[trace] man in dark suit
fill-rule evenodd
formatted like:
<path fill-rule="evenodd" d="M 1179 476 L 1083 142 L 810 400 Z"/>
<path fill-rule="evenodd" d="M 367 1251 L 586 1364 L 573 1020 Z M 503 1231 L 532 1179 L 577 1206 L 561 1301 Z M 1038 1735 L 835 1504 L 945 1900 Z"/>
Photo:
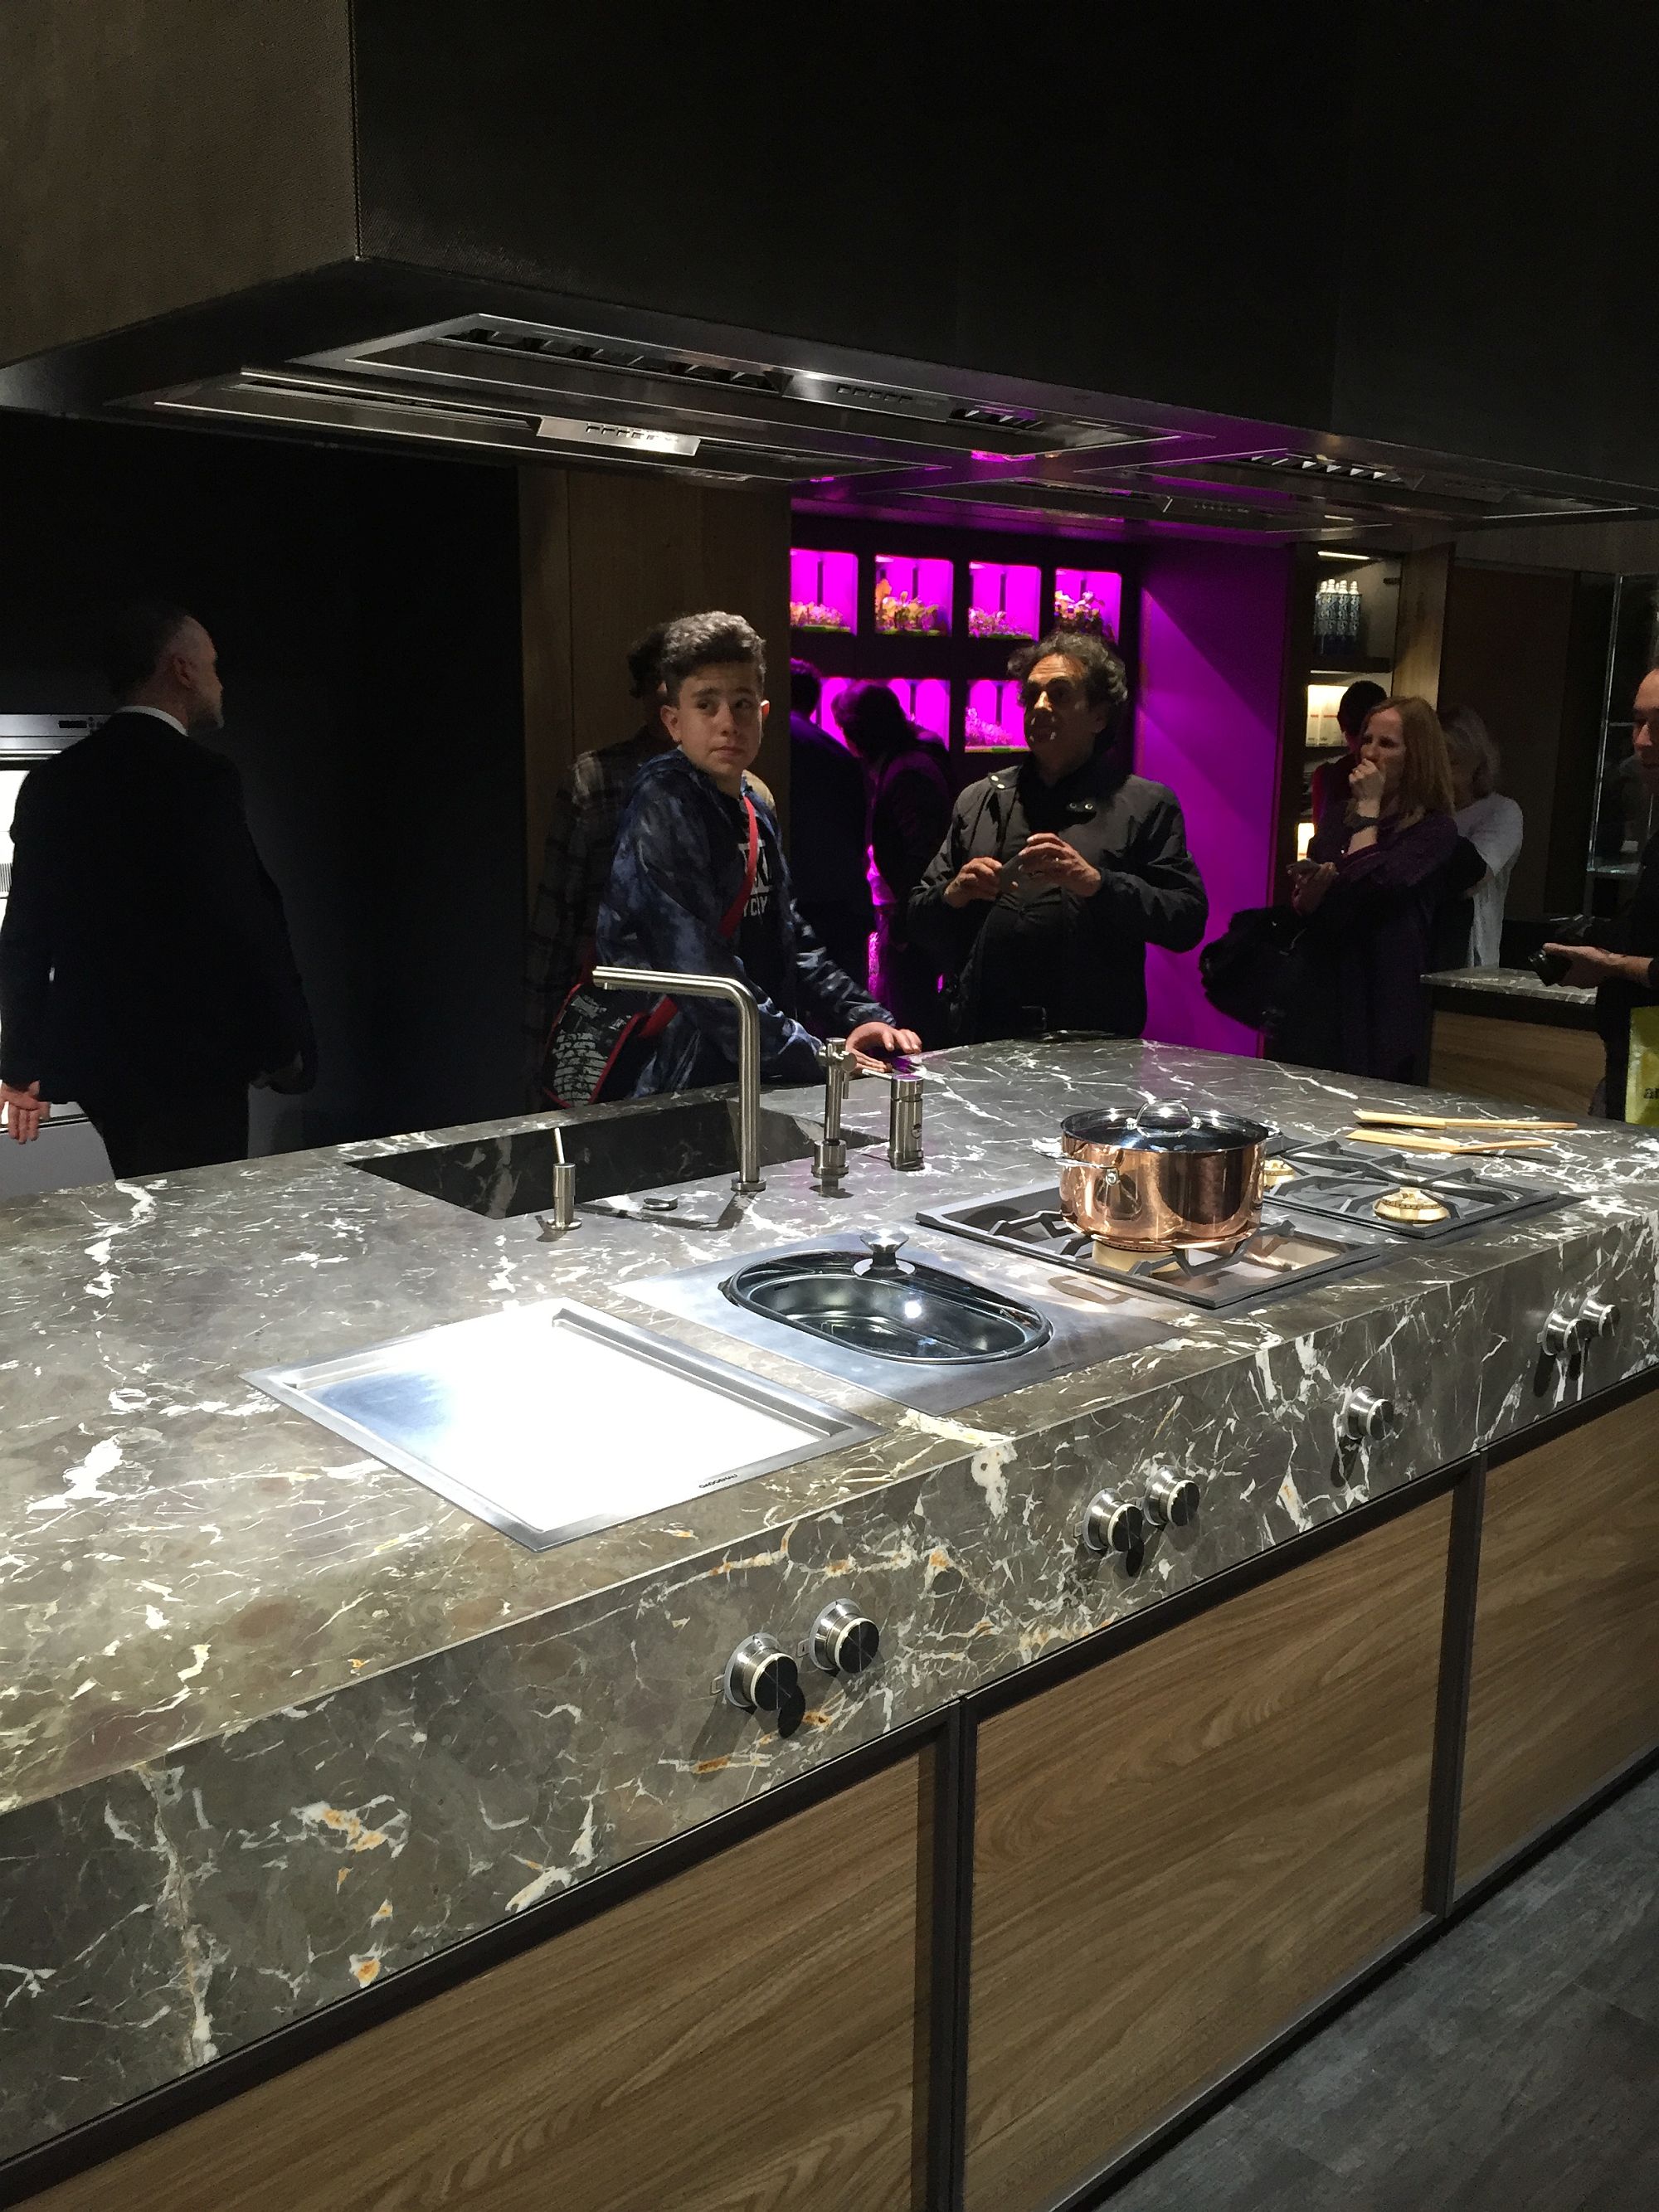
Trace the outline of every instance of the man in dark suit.
<path fill-rule="evenodd" d="M 246 1157 L 250 1082 L 291 1091 L 308 1088 L 315 1066 L 313 1033 L 276 890 L 260 862 L 246 823 L 237 770 L 191 733 L 222 726 L 222 690 L 212 641 L 184 611 L 155 604 L 124 608 L 110 625 L 106 669 L 118 709 L 100 728 L 27 777 L 15 805 L 11 891 L 0 934 L 0 1102 L 14 1139 L 33 1139 L 52 1100 L 77 1100 L 100 1135 L 117 1176 L 160 1173 Z"/>

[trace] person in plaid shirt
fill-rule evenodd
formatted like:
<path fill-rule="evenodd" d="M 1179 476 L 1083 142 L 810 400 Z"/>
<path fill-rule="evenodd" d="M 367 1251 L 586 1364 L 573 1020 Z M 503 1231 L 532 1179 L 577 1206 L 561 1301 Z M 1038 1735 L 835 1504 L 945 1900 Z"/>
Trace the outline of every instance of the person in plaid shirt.
<path fill-rule="evenodd" d="M 524 1005 L 524 1038 L 531 1103 L 544 1104 L 540 1086 L 542 1057 L 552 1022 L 592 957 L 600 904 L 609 876 L 617 829 L 640 769 L 672 748 L 659 716 L 662 695 L 659 659 L 667 623 L 659 623 L 638 640 L 627 654 L 630 695 L 640 703 L 646 718 L 637 733 L 614 746 L 580 755 L 556 794 L 527 945 Z"/>

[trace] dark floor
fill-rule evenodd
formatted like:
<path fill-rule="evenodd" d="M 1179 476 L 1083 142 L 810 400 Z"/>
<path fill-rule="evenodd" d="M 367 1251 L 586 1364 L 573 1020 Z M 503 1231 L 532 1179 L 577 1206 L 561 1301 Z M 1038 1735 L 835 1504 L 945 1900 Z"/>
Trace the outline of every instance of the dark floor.
<path fill-rule="evenodd" d="M 1653 1773 L 1286 2058 L 1112 2197 L 1109 2212 L 1659 2212 L 1659 1774 Z"/>

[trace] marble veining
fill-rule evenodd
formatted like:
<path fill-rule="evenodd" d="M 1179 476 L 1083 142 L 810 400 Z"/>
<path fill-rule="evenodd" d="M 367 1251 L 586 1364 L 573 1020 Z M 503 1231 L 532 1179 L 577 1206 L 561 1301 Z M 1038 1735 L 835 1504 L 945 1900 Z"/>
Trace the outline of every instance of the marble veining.
<path fill-rule="evenodd" d="M 855 1085 L 848 1118 L 860 1138 L 842 1197 L 815 1192 L 805 1152 L 820 1101 L 809 1091 L 770 1098 L 766 1190 L 735 1202 L 716 1158 L 730 1129 L 726 1100 L 666 1101 L 641 1115 L 538 1116 L 46 1196 L 0 1208 L 0 1507 L 5 1621 L 0 1696 L 0 2154 L 17 2151 L 527 1908 L 809 1767 L 1659 1360 L 1659 1135 L 1601 1123 L 1491 1171 L 1570 1190 L 1572 1204 L 1450 1245 L 1417 1245 L 1243 1316 L 1172 1308 L 1161 1340 L 943 1416 L 918 1413 L 640 1302 L 629 1286 L 675 1268 L 913 1215 L 1028 1176 L 1031 1142 L 1077 1106 L 1175 1096 L 1254 1108 L 1292 1139 L 1340 1131 L 1355 1103 L 1478 1111 L 1478 1102 L 1346 1083 L 1302 1070 L 1132 1044 L 979 1048 L 933 1065 L 920 1175 L 887 1169 L 884 1086 Z M 563 1293 L 860 1413 L 877 1431 L 867 1443 L 535 1555 L 240 1382 L 241 1374 Z M 757 1626 L 796 1642 L 823 1602 L 847 1594 L 882 1622 L 883 1662 L 854 1682 L 810 1675 L 808 1721 L 786 1741 L 717 1698 L 714 1677 L 734 1643 Z M 1154 1535 L 1136 1572 L 1079 1546 L 1081 1507 L 1103 1483 L 1129 1492 L 1166 1464 L 1204 1482 L 1197 1523 Z M 635 1219 L 589 1212 L 562 1237 L 539 1214 L 556 1119 L 587 1199 L 695 1171 L 676 1212 Z M 1540 1357 L 1538 1336 L 1553 1304 L 1593 1291 L 1620 1305 L 1620 1329 L 1569 1369 Z M 1409 1413 L 1399 1437 L 1355 1449 L 1340 1442 L 1335 1413 L 1351 1382 L 1387 1391 Z"/>

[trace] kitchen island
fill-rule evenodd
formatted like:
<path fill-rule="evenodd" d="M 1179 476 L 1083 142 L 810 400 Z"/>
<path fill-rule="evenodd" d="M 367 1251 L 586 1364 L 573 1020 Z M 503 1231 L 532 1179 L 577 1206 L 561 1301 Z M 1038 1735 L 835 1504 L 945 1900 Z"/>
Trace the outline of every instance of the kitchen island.
<path fill-rule="evenodd" d="M 1605 1054 L 1595 1024 L 1595 991 L 1567 985 L 1548 986 L 1526 968 L 1475 968 L 1439 972 L 1424 977 L 1433 1008 L 1429 1080 L 1433 1086 L 1518 1103 L 1550 1114 L 1583 1115 L 1604 1073 Z"/>
<path fill-rule="evenodd" d="M 716 1097 L 411 1137 L 33 1200 L 0 1213 L 8 1651 L 0 1696 L 2 2201 L 264 2207 L 770 2205 L 1043 2207 L 1145 2143 L 1300 2020 L 1432 1928 L 1659 1740 L 1659 1510 L 1648 1386 L 1659 1370 L 1659 1139 L 1614 1126 L 1585 1130 L 1503 1172 L 1562 1201 L 1453 1241 L 1412 1243 L 1239 1310 L 1158 1306 L 1155 1325 L 1024 1386 L 931 1413 L 664 1304 L 662 1278 L 889 1223 L 969 1279 L 996 1279 L 997 1255 L 914 1219 L 1034 1179 L 1033 1149 L 1074 1106 L 1172 1097 L 1260 1112 L 1291 1141 L 1345 1130 L 1355 1103 L 1458 1111 L 1467 1100 L 1345 1085 L 1273 1066 L 1130 1044 L 976 1048 L 930 1068 L 921 1171 L 886 1164 L 884 1085 L 854 1087 L 846 1192 L 816 1191 L 808 1154 L 819 1093 L 768 1094 L 764 1192 L 735 1204 L 708 1152 L 729 1111 Z M 784 1387 L 860 1423 L 856 1442 L 536 1552 L 267 1395 L 246 1376 L 561 1297 Z M 799 1656 L 805 1710 L 789 1730 L 723 1694 L 728 1655 L 762 1631 Z M 1099 1492 L 1137 1509 L 1171 1480 L 1195 1484 L 1199 1510 L 1095 1551 L 1080 1533 Z M 673 1184 L 672 1212 L 582 1211 L 562 1237 L 547 1215 L 554 1119 L 586 1201 Z M 879 1627 L 876 1663 L 835 1674 L 801 1648 L 832 1602 Z"/>

